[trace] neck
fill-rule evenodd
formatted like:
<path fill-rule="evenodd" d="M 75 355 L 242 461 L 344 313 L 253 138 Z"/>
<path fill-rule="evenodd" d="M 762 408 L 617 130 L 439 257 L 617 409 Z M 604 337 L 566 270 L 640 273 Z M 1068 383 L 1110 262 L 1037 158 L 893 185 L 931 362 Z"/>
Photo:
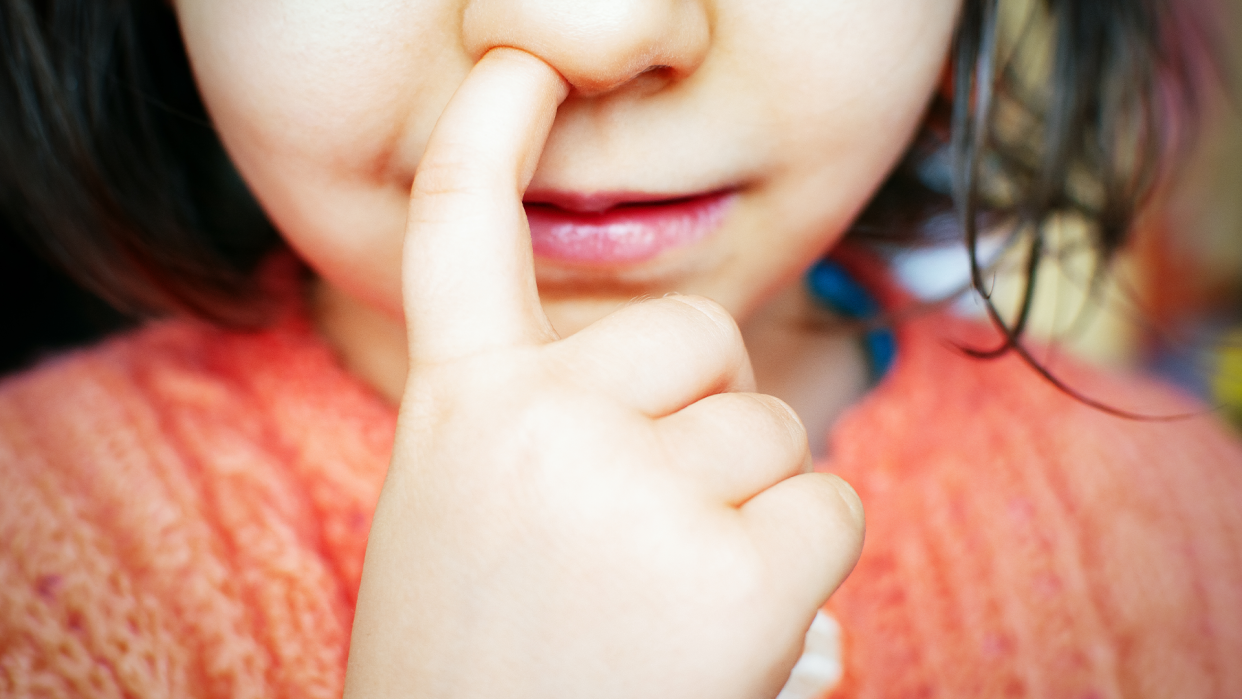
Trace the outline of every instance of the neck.
<path fill-rule="evenodd" d="M 828 432 L 842 413 L 865 394 L 869 386 L 869 371 L 866 357 L 858 334 L 839 323 L 839 319 L 817 306 L 808 296 L 800 282 L 790 285 L 741 325 L 755 373 L 758 390 L 782 399 L 796 411 L 806 427 L 813 455 L 818 459 L 826 454 Z"/>

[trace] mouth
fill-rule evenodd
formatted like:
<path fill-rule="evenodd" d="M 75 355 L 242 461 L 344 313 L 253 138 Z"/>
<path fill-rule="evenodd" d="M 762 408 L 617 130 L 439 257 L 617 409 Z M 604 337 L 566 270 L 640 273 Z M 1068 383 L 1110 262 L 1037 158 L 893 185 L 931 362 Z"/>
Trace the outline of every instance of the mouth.
<path fill-rule="evenodd" d="M 632 264 L 652 259 L 669 250 L 688 246 L 711 235 L 719 228 L 730 205 L 736 199 L 736 190 L 727 190 L 684 196 L 653 195 L 638 193 L 602 193 L 585 195 L 561 192 L 528 192 L 524 204 L 531 231 L 533 250 L 537 257 L 580 264 L 609 265 Z"/>

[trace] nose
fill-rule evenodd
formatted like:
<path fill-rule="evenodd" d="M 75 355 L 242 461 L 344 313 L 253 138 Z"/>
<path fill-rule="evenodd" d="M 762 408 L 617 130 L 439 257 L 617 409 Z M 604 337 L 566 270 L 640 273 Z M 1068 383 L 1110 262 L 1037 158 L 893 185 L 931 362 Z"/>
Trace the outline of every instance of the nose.
<path fill-rule="evenodd" d="M 711 31 L 706 0 L 469 0 L 462 15 L 463 46 L 476 60 L 493 47 L 505 46 L 525 50 L 549 63 L 584 97 L 616 90 L 640 75 L 651 73 L 675 80 L 689 75 L 701 64 L 709 48 Z"/>

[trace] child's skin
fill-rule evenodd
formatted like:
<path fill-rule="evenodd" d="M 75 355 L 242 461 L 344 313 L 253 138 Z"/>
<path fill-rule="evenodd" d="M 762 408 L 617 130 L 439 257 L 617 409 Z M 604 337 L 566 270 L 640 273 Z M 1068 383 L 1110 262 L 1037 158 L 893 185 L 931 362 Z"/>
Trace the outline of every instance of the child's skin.
<path fill-rule="evenodd" d="M 752 393 L 753 379 L 736 326 L 720 307 L 698 297 L 672 297 L 628 307 L 560 342 L 540 310 L 519 196 L 533 172 L 543 139 L 568 86 L 557 73 L 532 55 L 503 47 L 485 55 L 449 105 L 430 142 L 414 185 L 404 266 L 411 367 L 393 458 L 371 532 L 353 636 L 346 695 L 440 697 L 757 697 L 776 692 L 792 664 L 812 614 L 853 566 L 861 546 L 862 507 L 849 487 L 832 475 L 799 473 L 810 466 L 806 435 L 796 417 L 776 399 Z"/>
<path fill-rule="evenodd" d="M 316 320 L 349 367 L 402 405 L 394 453 L 371 531 L 347 674 L 347 696 L 596 697 L 757 697 L 776 693 L 792 665 L 811 617 L 856 561 L 862 538 L 862 510 L 850 487 L 834 477 L 811 473 L 806 429 L 782 401 L 756 392 L 753 366 L 781 365 L 780 324 L 755 313 L 837 240 L 906 147 L 941 72 L 959 5 L 952 0 L 322 0 L 178 0 L 176 6 L 201 92 L 232 157 L 277 226 L 320 276 Z M 734 188 L 737 202 L 712 236 L 644 262 L 613 265 L 577 265 L 532 258 L 522 205 L 523 192 L 644 192 L 675 197 Z M 793 374 L 812 386 L 860 386 L 861 363 L 850 342 L 823 343 Z M 749 357 L 734 317 L 760 329 L 746 343 L 778 351 Z"/>

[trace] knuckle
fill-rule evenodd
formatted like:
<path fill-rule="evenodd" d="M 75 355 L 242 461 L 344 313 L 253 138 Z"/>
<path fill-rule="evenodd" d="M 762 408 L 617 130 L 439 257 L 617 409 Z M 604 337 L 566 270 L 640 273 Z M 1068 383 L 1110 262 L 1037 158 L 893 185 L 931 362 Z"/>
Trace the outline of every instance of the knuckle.
<path fill-rule="evenodd" d="M 726 366 L 734 370 L 748 363 L 747 353 L 740 328 L 734 318 L 723 306 L 707 298 L 696 296 L 672 296 L 665 299 L 676 306 L 682 319 L 689 319 L 701 337 Z M 690 315 L 685 313 L 686 309 L 691 309 Z"/>
<path fill-rule="evenodd" d="M 464 163 L 442 161 L 425 162 L 419 165 L 413 185 L 414 194 L 428 196 L 459 192 L 464 188 L 469 181 L 468 177 L 463 176 L 463 168 L 468 166 Z"/>
<path fill-rule="evenodd" d="M 471 196 L 486 192 L 493 175 L 492 168 L 488 167 L 484 159 L 469 153 L 458 153 L 451 157 L 443 156 L 428 159 L 419 165 L 413 184 L 413 193 L 415 197 L 441 197 L 459 195 Z"/>
<path fill-rule="evenodd" d="M 833 521 L 840 527 L 846 529 L 861 529 L 865 520 L 863 504 L 856 491 L 845 481 L 836 475 L 824 473 L 814 473 L 803 476 L 809 484 L 813 484 L 812 490 L 819 504 L 822 514 Z"/>
<path fill-rule="evenodd" d="M 726 336 L 736 338 L 739 342 L 741 338 L 740 329 L 735 319 L 725 308 L 718 303 L 705 297 L 690 295 L 667 296 L 667 300 L 691 307 L 717 328 Z"/>
<path fill-rule="evenodd" d="M 748 394 L 732 394 L 745 396 L 754 409 L 760 411 L 764 419 L 769 422 L 789 440 L 790 444 L 805 447 L 807 443 L 807 432 L 805 426 L 800 417 L 791 406 L 779 398 L 765 394 L 750 393 Z"/>
<path fill-rule="evenodd" d="M 779 419 L 801 434 L 805 435 L 805 427 L 800 417 L 794 409 L 787 403 L 783 400 L 774 396 L 766 394 L 755 394 L 765 407 Z"/>
<path fill-rule="evenodd" d="M 830 475 L 836 491 L 838 495 L 848 508 L 854 521 L 857 525 L 861 526 L 865 520 L 865 513 L 864 506 L 860 497 L 855 489 L 846 481 L 835 475 Z"/>

